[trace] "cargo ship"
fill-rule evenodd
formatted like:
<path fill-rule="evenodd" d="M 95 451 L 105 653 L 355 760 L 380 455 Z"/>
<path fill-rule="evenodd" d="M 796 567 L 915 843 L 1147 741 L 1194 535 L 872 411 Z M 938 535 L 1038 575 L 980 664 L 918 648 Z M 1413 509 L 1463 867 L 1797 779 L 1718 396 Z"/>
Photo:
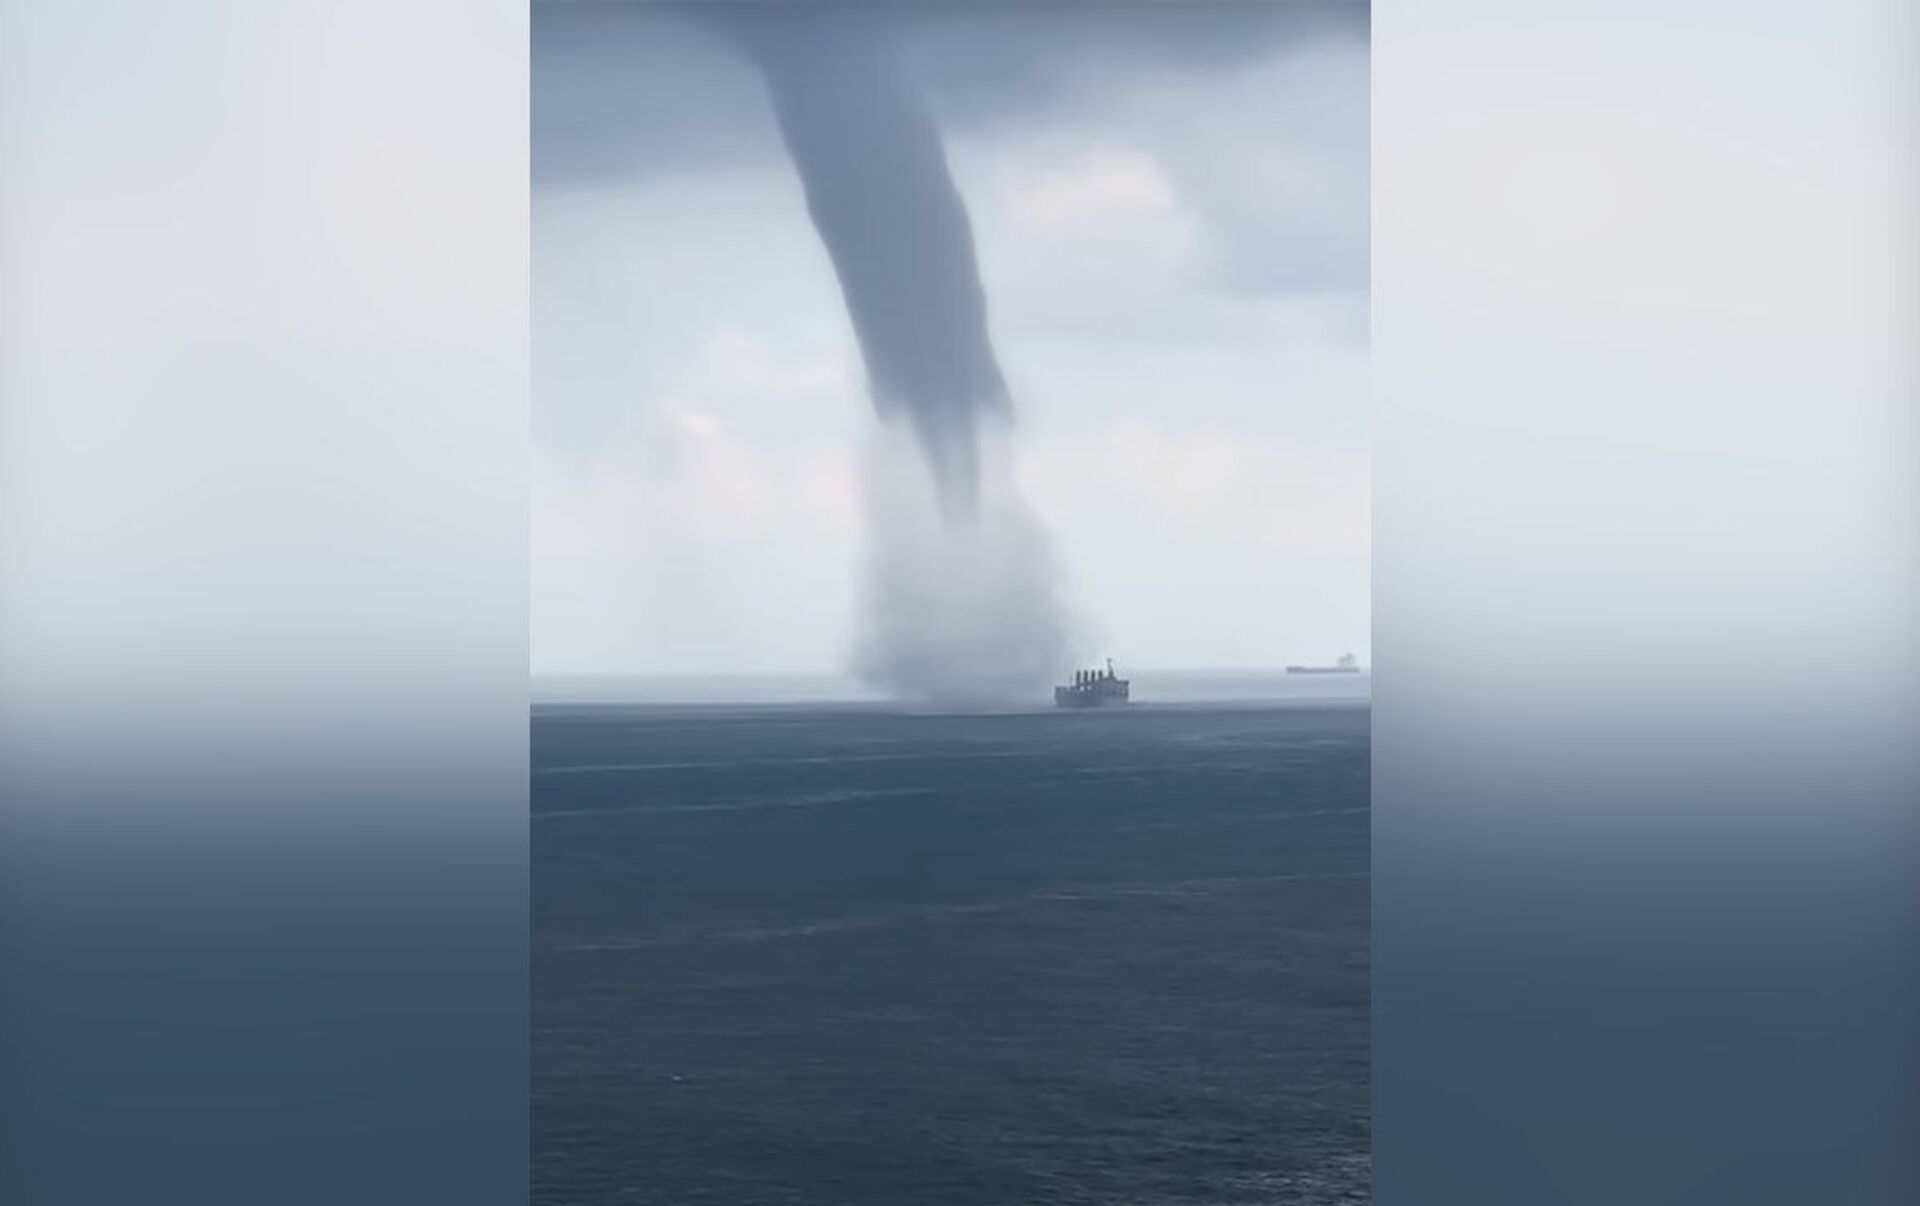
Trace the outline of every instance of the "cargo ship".
<path fill-rule="evenodd" d="M 1332 666 L 1290 665 L 1286 666 L 1286 673 L 1290 675 L 1342 674 L 1357 674 L 1361 671 L 1356 658 L 1352 653 L 1343 654 Z"/>
<path fill-rule="evenodd" d="M 1130 680 L 1117 677 L 1110 658 L 1103 669 L 1076 671 L 1070 684 L 1055 687 L 1054 700 L 1057 707 L 1082 708 L 1128 703 L 1130 695 Z"/>

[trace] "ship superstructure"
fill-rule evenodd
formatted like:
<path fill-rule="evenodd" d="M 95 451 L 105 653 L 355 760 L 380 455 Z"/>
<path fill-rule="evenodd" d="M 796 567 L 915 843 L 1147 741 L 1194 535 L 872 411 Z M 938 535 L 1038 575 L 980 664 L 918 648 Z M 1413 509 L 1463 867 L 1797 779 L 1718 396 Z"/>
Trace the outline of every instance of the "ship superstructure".
<path fill-rule="evenodd" d="M 1117 677 L 1110 658 L 1103 669 L 1077 670 L 1070 685 L 1056 686 L 1054 693 L 1056 706 L 1079 708 L 1128 703 L 1130 696 L 1130 680 Z"/>

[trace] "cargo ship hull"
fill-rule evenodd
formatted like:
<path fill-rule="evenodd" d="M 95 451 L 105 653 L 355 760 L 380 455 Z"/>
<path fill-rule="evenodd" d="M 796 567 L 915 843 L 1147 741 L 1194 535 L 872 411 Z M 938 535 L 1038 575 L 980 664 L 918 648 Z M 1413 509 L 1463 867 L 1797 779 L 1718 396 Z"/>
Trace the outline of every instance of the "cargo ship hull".
<path fill-rule="evenodd" d="M 1288 675 L 1343 675 L 1360 673 L 1360 667 L 1354 654 L 1349 653 L 1343 655 L 1332 665 L 1313 666 L 1309 665 L 1290 665 L 1285 668 Z"/>
<path fill-rule="evenodd" d="M 1075 690 L 1069 687 L 1055 687 L 1054 700 L 1056 707 L 1071 708 L 1087 708 L 1125 704 L 1129 701 L 1129 692 L 1124 687 L 1116 693 L 1098 694 Z"/>

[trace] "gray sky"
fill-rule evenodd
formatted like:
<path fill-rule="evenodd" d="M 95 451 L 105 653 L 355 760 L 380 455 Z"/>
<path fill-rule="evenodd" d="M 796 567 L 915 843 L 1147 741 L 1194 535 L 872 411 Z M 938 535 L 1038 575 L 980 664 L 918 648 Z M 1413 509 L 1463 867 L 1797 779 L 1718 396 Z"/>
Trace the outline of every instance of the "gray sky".
<path fill-rule="evenodd" d="M 1368 649 L 1368 87 L 1364 8 L 1267 5 L 880 9 L 943 126 L 953 172 L 971 213 L 997 351 L 1014 398 L 1021 477 L 1052 536 L 1086 651 L 1133 665 L 1252 666 Z M 851 328 L 758 77 L 705 29 L 661 9 L 540 8 L 534 20 L 534 336 L 532 658 L 535 673 L 837 670 L 844 662 L 855 605 L 860 460 L 873 423 Z"/>

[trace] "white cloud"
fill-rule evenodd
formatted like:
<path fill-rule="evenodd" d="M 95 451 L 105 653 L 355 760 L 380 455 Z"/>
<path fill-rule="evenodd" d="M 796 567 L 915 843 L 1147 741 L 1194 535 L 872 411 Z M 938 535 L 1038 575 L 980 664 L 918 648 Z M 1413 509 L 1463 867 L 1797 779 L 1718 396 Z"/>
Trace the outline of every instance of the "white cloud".
<path fill-rule="evenodd" d="M 740 373 L 769 387 L 814 379 L 811 367 L 783 376 L 779 361 L 749 337 L 723 332 L 695 346 L 680 371 L 681 395 L 635 406 L 623 436 L 583 451 L 535 450 L 532 477 L 532 665 L 543 673 L 662 672 L 667 673 L 838 668 L 845 654 L 854 567 L 858 498 L 853 448 L 830 436 L 793 440 L 748 413 L 739 419 L 702 404 L 717 399 L 740 405 Z M 712 353 L 730 347 L 739 359 Z"/>
<path fill-rule="evenodd" d="M 1172 188 L 1154 157 L 1145 151 L 1126 147 L 1091 147 L 1062 161 L 1030 155 L 1007 162 L 999 183 L 1016 211 L 1028 222 L 1058 229 L 1067 237 L 1076 237 L 1091 223 L 1140 215 L 1162 216 L 1178 208 Z"/>
<path fill-rule="evenodd" d="M 1095 618 L 1106 651 L 1140 665 L 1257 665 L 1322 655 L 1329 649 L 1369 649 L 1369 469 L 1363 446 L 1314 447 L 1241 429 L 1135 415 L 1116 418 L 1077 438 L 1031 441 L 1022 473 L 1067 558 L 1076 610 Z"/>

